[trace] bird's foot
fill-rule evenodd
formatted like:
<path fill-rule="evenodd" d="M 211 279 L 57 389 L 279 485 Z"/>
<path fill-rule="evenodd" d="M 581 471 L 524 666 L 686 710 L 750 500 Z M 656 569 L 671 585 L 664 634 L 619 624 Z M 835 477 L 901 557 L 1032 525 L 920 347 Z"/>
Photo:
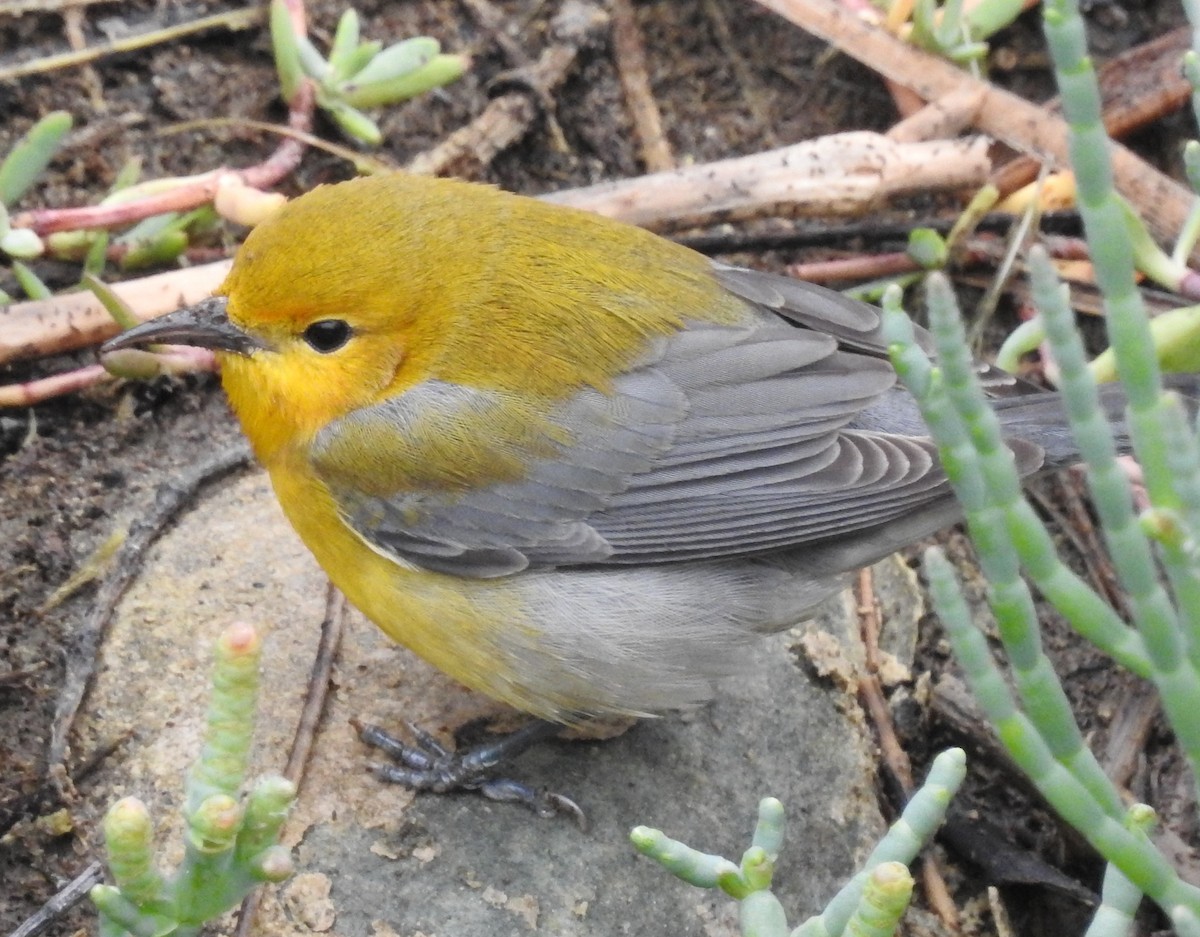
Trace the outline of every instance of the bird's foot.
<path fill-rule="evenodd" d="M 398 739 L 379 727 L 352 720 L 361 741 L 388 754 L 393 764 L 371 764 L 370 768 L 380 780 L 402 784 L 415 790 L 442 793 L 464 790 L 476 791 L 489 799 L 521 803 L 545 819 L 562 813 L 571 816 L 582 829 L 587 829 L 587 819 L 581 808 L 569 797 L 547 790 L 538 790 L 514 779 L 494 776 L 494 769 L 504 761 L 524 751 L 536 743 L 557 733 L 560 727 L 552 723 L 536 720 L 509 734 L 492 741 L 457 751 L 447 749 L 428 733 L 409 723 L 408 728 L 416 743 L 411 745 Z"/>

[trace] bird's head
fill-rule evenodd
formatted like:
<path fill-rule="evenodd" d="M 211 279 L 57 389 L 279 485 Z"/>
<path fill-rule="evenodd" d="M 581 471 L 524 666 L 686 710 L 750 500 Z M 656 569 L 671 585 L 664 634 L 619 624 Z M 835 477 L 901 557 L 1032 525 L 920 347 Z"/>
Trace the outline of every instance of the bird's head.
<path fill-rule="evenodd" d="M 104 351 L 162 342 L 211 348 L 219 359 L 230 402 L 263 459 L 292 442 L 302 448 L 329 422 L 431 378 L 555 400 L 586 386 L 602 388 L 645 353 L 648 340 L 679 330 L 688 316 L 733 321 L 743 305 L 718 286 L 708 259 L 639 229 L 588 213 L 504 193 L 492 187 L 395 173 L 318 188 L 284 206 L 250 233 L 216 297 L 134 328 L 109 342 Z"/>
<path fill-rule="evenodd" d="M 213 297 L 137 326 L 106 343 L 101 353 L 151 344 L 182 344 L 210 349 L 217 355 L 229 400 L 262 455 L 292 442 L 302 446 L 329 422 L 424 379 L 434 371 L 439 342 L 435 333 L 453 328 L 447 317 L 428 314 L 440 306 L 434 266 L 423 259 L 423 242 L 444 237 L 428 230 L 431 210 L 401 193 L 353 183 L 321 187 L 291 202 L 252 231 L 238 253 L 228 277 Z"/>

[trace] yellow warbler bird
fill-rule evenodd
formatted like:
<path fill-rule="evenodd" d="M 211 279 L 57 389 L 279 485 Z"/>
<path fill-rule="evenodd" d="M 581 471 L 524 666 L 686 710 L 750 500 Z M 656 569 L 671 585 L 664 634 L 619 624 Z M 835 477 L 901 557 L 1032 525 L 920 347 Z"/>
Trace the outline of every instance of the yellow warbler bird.
<path fill-rule="evenodd" d="M 919 414 L 886 358 L 877 309 L 812 284 L 714 263 L 700 254 L 626 224 L 474 184 L 396 174 L 319 188 L 293 201 L 251 232 L 217 297 L 132 329 L 105 348 L 160 342 L 204 346 L 217 352 L 226 393 L 292 524 L 336 585 L 386 633 L 462 683 L 541 718 L 569 724 L 591 716 L 652 714 L 704 701 L 753 635 L 797 623 L 853 571 L 945 525 L 958 513 Z M 1004 412 L 1023 473 L 1042 464 L 1042 447 L 1065 446 L 1059 422 L 1033 399 L 1029 414 L 1018 404 Z"/>

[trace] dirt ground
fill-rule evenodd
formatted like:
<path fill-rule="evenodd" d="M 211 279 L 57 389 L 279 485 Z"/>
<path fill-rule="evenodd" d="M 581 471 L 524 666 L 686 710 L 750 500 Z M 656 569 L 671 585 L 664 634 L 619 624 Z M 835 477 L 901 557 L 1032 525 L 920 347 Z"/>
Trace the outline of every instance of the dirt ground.
<path fill-rule="evenodd" d="M 83 393 L 0 417 L 0 934 L 15 927 L 98 854 L 97 820 L 105 806 L 88 799 L 88 773 L 119 738 L 76 739 L 69 768 L 81 799 L 64 805 L 46 776 L 45 749 L 64 669 L 64 649 L 96 595 L 90 587 L 45 615 L 38 608 L 115 528 L 147 509 L 160 482 L 239 439 L 213 377 L 189 377 Z M 0 82 L 0 154 L 43 113 L 60 108 L 72 112 L 76 129 L 46 178 L 21 207 L 86 204 L 102 196 L 123 164 L 140 159 L 144 177 L 193 174 L 222 164 L 240 167 L 264 158 L 276 140 L 249 128 L 162 135 L 173 124 L 218 116 L 278 122 L 284 118 L 264 28 L 232 32 L 216 31 L 46 75 Z M 635 7 L 649 57 L 652 85 L 676 160 L 708 161 L 851 129 L 885 130 L 896 119 L 890 97 L 874 74 L 746 0 L 645 0 Z M 965 744 L 982 768 L 960 810 L 980 812 L 945 853 L 959 902 L 979 897 L 988 884 L 999 884 L 1019 909 L 1019 933 L 1079 932 L 1080 892 L 1097 889 L 1096 862 L 1046 812 L 1030 807 L 1011 772 L 968 730 L 933 708 L 907 704 L 896 711 L 917 763 L 948 743 Z M 553 112 L 473 176 L 531 195 L 641 172 L 607 33 L 580 60 L 554 98 Z M 436 36 L 447 50 L 469 50 L 475 63 L 461 82 L 385 113 L 381 155 L 400 166 L 482 111 L 495 77 L 518 65 L 464 3 L 444 0 L 365 1 L 358 6 L 366 35 L 387 41 L 422 33 Z M 1129 680 L 1051 621 L 1048 639 L 1087 733 L 1102 754 L 1125 713 L 1157 718 L 1146 687 Z M 1194 804 L 1165 730 L 1153 730 L 1128 782 L 1135 795 L 1159 806 L 1182 851 L 1196 839 Z M 116 0 L 87 6 L 77 22 L 89 44 L 218 11 L 219 3 Z M 1176 0 L 1138 3 L 1095 2 L 1090 17 L 1098 57 L 1112 56 L 1182 22 Z M 1051 94 L 1035 18 L 1027 16 L 995 40 L 993 80 L 1036 100 Z M 0 1 L 0 68 L 65 48 L 64 13 L 36 9 L 16 14 Z M 504 0 L 502 34 L 531 59 L 548 43 L 547 24 L 559 4 L 542 0 Z M 282 187 L 289 195 L 351 175 L 351 167 L 335 156 L 312 149 Z M 1135 145 L 1160 165 L 1173 170 L 1185 121 L 1173 120 L 1141 134 Z M 934 685 L 955 671 L 933 621 L 927 620 L 917 661 Z M 933 200 L 912 199 L 877 220 L 919 223 L 952 215 L 952 207 Z M 93 360 L 85 354 L 3 367 L 0 381 L 13 382 Z M 323 48 L 344 5 L 323 0 L 309 4 L 312 32 Z M 228 230 L 195 247 L 191 260 L 208 260 L 234 243 L 241 232 Z M 783 252 L 727 259 L 768 267 L 829 252 Z M 45 261 L 33 266 L 54 287 L 73 283 L 77 269 Z M 84 905 L 54 925 L 53 934 L 95 928 Z M 988 862 L 1000 842 L 1016 843 L 1020 857 Z M 841 248 L 883 250 L 895 245 L 870 239 Z M 1061 503 L 1061 481 L 1048 481 L 1047 503 Z M 44 820 L 65 806 L 71 818 L 65 827 Z M 334 127 L 318 117 L 317 133 L 338 140 Z M 11 277 L 0 267 L 0 286 L 12 290 Z M 956 553 L 969 552 L 955 536 Z"/>

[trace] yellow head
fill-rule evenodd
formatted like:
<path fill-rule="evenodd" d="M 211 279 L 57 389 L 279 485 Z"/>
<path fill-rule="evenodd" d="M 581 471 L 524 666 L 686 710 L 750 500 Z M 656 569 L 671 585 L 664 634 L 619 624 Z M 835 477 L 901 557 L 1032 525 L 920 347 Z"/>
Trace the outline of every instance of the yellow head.
<path fill-rule="evenodd" d="M 590 214 L 508 194 L 487 186 L 396 173 L 320 187 L 288 204 L 250 233 L 216 299 L 147 324 L 115 340 L 123 346 L 152 341 L 177 341 L 216 349 L 231 402 L 264 462 L 290 445 L 304 447 L 329 421 L 431 378 L 558 399 L 586 385 L 602 388 L 641 354 L 648 338 L 678 330 L 686 318 L 732 319 L 736 303 L 719 289 L 704 257 L 641 230 Z M 195 321 L 202 310 L 209 322 Z"/>

